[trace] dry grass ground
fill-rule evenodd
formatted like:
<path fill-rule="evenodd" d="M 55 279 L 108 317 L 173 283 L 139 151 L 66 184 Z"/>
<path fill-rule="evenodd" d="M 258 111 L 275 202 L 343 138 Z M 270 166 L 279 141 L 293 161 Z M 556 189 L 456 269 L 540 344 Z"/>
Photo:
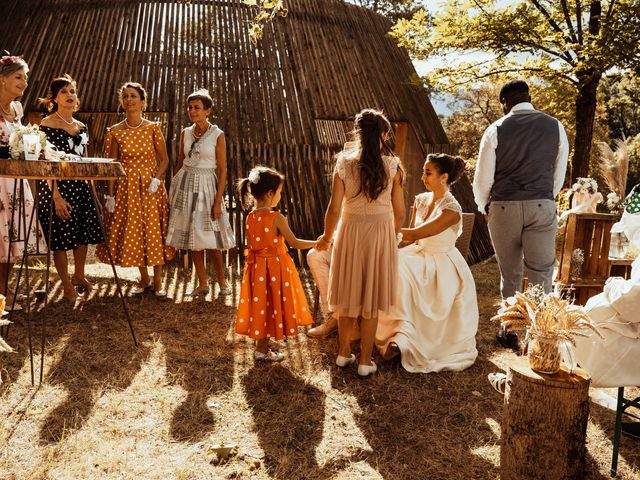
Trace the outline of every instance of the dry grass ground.
<path fill-rule="evenodd" d="M 494 260 L 473 267 L 481 310 L 477 363 L 464 372 L 420 375 L 405 373 L 397 361 L 383 364 L 375 378 L 360 382 L 353 368 L 342 371 L 333 365 L 336 339 L 310 340 L 303 335 L 275 346 L 289 355 L 280 365 L 253 364 L 251 343 L 233 333 L 235 306 L 240 278 L 233 273 L 234 296 L 225 299 L 217 296 L 182 303 L 182 297 L 192 279 L 176 268 L 167 273 L 168 300 L 146 295 L 127 299 L 140 345 L 133 346 L 108 268 L 98 264 L 90 265 L 89 274 L 101 284 L 76 311 L 61 301 L 60 283 L 54 285 L 52 306 L 36 315 L 34 326 L 37 335 L 42 318 L 46 319 L 48 336 L 43 385 L 31 388 L 24 313 L 17 316 L 9 340 L 18 352 L 0 357 L 3 383 L 0 389 L 0 479 L 386 479 L 498 479 L 501 400 L 486 381 L 487 373 L 505 367 L 512 355 L 494 343 L 495 326 L 489 322 L 497 300 L 497 270 Z M 588 430 L 588 478 L 608 479 L 614 412 L 593 403 Z M 639 478 L 640 443 L 623 436 L 619 479 Z M 237 444 L 237 454 L 220 463 L 210 449 L 213 444 Z M 128 291 L 135 277 L 135 269 L 121 269 Z"/>

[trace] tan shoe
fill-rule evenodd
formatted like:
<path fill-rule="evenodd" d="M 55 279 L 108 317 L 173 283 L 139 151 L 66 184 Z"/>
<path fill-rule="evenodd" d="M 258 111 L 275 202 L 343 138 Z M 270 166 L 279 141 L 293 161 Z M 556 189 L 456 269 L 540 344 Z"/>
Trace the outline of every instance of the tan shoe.
<path fill-rule="evenodd" d="M 312 328 L 307 331 L 307 336 L 315 338 L 323 338 L 328 336 L 332 334 L 337 331 L 337 320 L 333 317 L 329 317 L 324 323 L 318 326 Z"/>

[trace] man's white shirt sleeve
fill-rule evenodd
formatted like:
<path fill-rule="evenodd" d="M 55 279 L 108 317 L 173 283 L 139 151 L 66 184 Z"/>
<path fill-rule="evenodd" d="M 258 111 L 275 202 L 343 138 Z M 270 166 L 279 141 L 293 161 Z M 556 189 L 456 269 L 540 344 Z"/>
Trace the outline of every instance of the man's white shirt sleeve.
<path fill-rule="evenodd" d="M 492 124 L 487 129 L 483 135 L 480 146 L 479 153 L 476 165 L 473 183 L 473 190 L 475 201 L 481 213 L 486 213 L 486 206 L 489 202 L 490 195 L 494 180 L 496 161 L 497 135 L 497 128 L 496 124 Z"/>
<path fill-rule="evenodd" d="M 569 151 L 569 142 L 563 125 L 558 120 L 559 130 L 559 144 L 554 175 L 554 187 L 553 194 L 555 198 L 560 191 L 564 183 L 568 161 Z"/>

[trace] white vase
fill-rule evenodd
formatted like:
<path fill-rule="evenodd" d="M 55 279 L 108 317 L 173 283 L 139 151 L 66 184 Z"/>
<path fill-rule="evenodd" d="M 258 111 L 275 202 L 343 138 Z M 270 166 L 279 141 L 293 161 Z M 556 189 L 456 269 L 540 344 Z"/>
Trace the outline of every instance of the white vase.
<path fill-rule="evenodd" d="M 599 194 L 595 193 L 587 193 L 577 192 L 573 194 L 571 201 L 571 208 L 574 209 L 578 207 L 581 212 L 588 213 L 596 213 L 596 209 L 598 201 L 594 198 Z"/>
<path fill-rule="evenodd" d="M 24 134 L 23 137 L 23 143 L 25 156 L 25 160 L 38 160 L 39 158 L 41 148 L 39 135 L 35 134 Z"/>

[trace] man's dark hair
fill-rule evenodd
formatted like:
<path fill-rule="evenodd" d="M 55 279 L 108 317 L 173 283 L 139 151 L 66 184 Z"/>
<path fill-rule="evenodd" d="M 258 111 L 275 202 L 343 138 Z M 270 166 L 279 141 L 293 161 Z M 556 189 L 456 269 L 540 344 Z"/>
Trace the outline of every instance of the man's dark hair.
<path fill-rule="evenodd" d="M 501 103 L 508 102 L 512 104 L 519 103 L 523 101 L 527 101 L 529 94 L 529 85 L 523 80 L 511 80 L 502 86 L 499 95 L 499 99 Z"/>

